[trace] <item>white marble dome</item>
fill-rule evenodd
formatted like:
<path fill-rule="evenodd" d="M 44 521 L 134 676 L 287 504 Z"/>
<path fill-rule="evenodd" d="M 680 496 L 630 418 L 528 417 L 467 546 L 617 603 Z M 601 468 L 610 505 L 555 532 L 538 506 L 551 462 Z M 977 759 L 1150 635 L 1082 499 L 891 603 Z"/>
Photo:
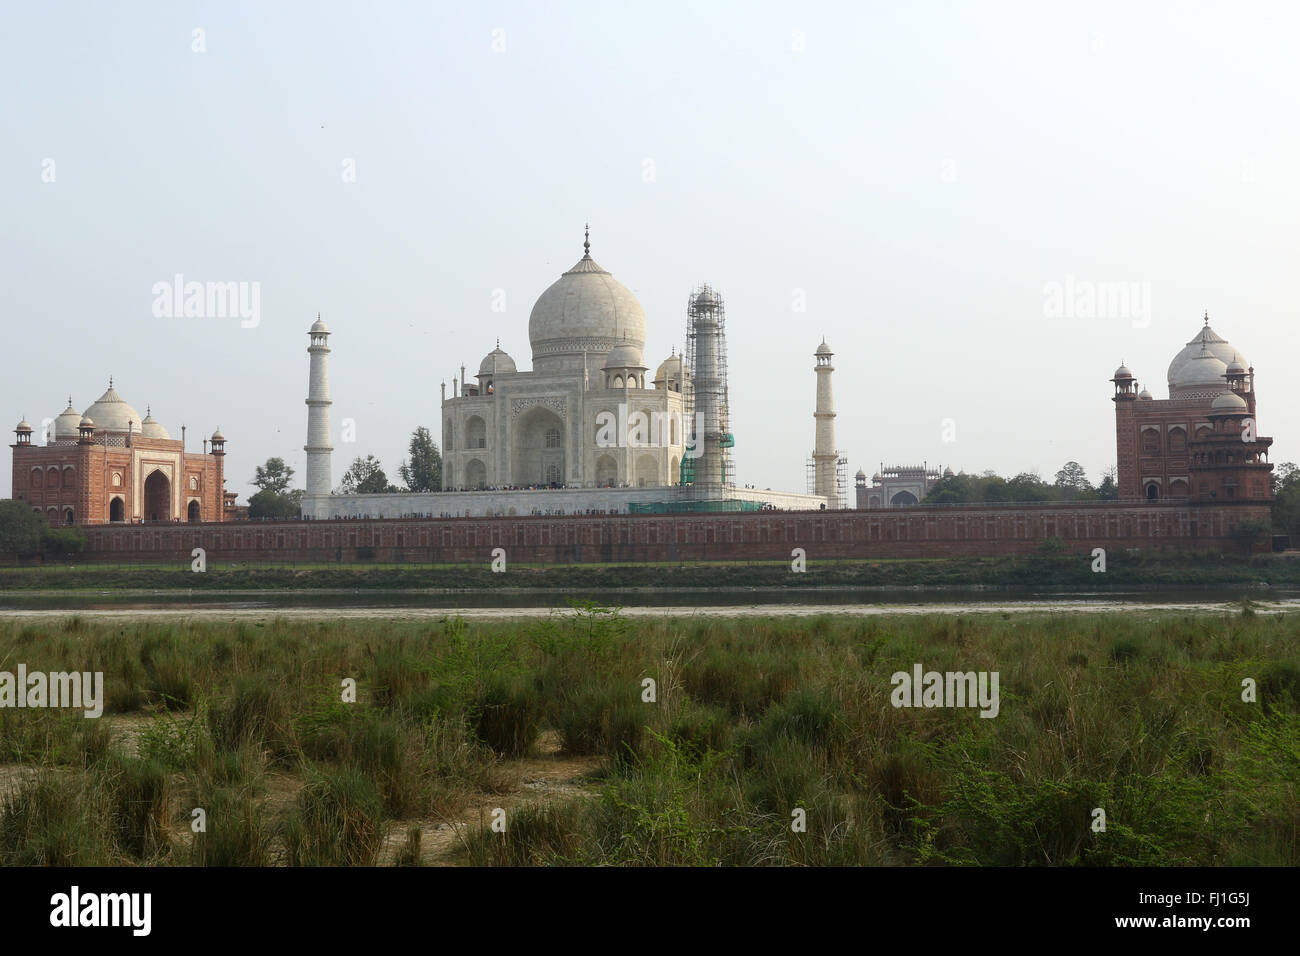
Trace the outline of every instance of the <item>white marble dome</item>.
<path fill-rule="evenodd" d="M 1249 365 L 1237 349 L 1220 336 L 1209 326 L 1207 318 L 1204 326 L 1192 340 L 1173 358 L 1168 369 L 1167 377 L 1171 398 L 1190 397 L 1199 397 L 1209 390 L 1224 390 L 1227 386 L 1224 377 L 1230 364 L 1234 361 L 1243 366 Z"/>
<path fill-rule="evenodd" d="M 1194 356 L 1182 362 L 1176 373 L 1176 377 L 1170 379 L 1170 398 L 1195 397 L 1209 391 L 1227 390 L 1226 378 L 1227 364 L 1216 356 L 1207 348 L 1203 348 Z"/>
<path fill-rule="evenodd" d="M 110 383 L 108 390 L 85 412 L 85 416 L 92 419 L 98 431 L 119 432 L 126 433 L 129 429 L 138 435 L 142 430 L 141 415 L 123 399 Z"/>
<path fill-rule="evenodd" d="M 166 429 L 152 416 L 151 409 L 147 408 L 146 416 L 141 423 L 141 434 L 146 438 L 166 440 L 170 440 L 170 436 Z"/>
<path fill-rule="evenodd" d="M 69 403 L 67 408 L 54 419 L 54 439 L 69 438 L 75 439 L 79 437 L 79 426 L 82 415 L 73 407 L 69 396 Z"/>
<path fill-rule="evenodd" d="M 680 389 L 683 383 L 684 375 L 682 356 L 674 354 L 660 364 L 652 380 L 656 387 L 667 387 L 671 384 Z"/>
<path fill-rule="evenodd" d="M 644 368 L 643 359 L 641 349 L 629 344 L 622 344 L 609 351 L 603 366 L 608 369 L 621 368 Z"/>
<path fill-rule="evenodd" d="M 1235 414 L 1248 412 L 1249 405 L 1242 397 L 1234 392 L 1228 391 L 1214 399 L 1211 405 L 1210 414 Z"/>
<path fill-rule="evenodd" d="M 517 372 L 516 364 L 512 357 L 498 346 L 487 355 L 480 364 L 478 376 L 490 376 L 494 374 L 508 374 Z"/>
<path fill-rule="evenodd" d="M 535 371 L 578 367 L 583 352 L 601 354 L 624 344 L 644 349 L 646 326 L 644 311 L 634 295 L 591 258 L 588 251 L 574 267 L 566 272 L 538 298 L 530 314 L 529 333 Z"/>

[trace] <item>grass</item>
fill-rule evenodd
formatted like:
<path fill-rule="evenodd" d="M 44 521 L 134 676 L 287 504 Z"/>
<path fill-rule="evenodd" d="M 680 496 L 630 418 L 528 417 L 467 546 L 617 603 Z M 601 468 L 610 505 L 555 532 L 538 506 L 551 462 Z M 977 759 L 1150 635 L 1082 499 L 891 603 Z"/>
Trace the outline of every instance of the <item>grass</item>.
<path fill-rule="evenodd" d="M 77 618 L 0 625 L 0 655 L 7 669 L 104 671 L 107 716 L 97 721 L 61 711 L 0 709 L 0 865 L 415 865 L 425 861 L 433 824 L 460 819 L 459 862 L 487 865 L 1066 865 L 1300 865 L 1300 669 L 1294 661 L 1298 617 L 1242 608 L 1219 613 L 944 615 L 891 618 L 625 619 L 589 603 L 540 620 L 471 624 L 459 619 L 236 623 L 100 623 Z M 974 709 L 894 708 L 891 675 L 919 663 L 927 670 L 998 671 L 1001 695 L 998 717 L 986 720 Z M 591 767 L 584 790 L 535 799 L 518 777 L 544 739 L 560 741 L 567 759 Z M 506 807 L 505 832 L 490 828 L 487 810 Z"/>
<path fill-rule="evenodd" d="M 0 567 L 0 589 L 12 591 L 117 591 L 164 589 L 190 591 L 305 589 L 430 590 L 494 590 L 518 588 L 593 594 L 603 590 L 784 587 L 1010 587 L 1082 588 L 1090 590 L 1213 587 L 1300 587 L 1300 562 L 1292 556 L 1258 555 L 1250 557 L 1212 552 L 1113 552 L 1108 557 L 1106 574 L 1092 573 L 1090 551 L 1075 554 L 1040 554 L 1021 557 L 809 560 L 805 574 L 792 575 L 789 560 L 669 563 L 511 564 L 505 574 L 492 573 L 488 557 L 474 564 L 240 564 L 211 560 L 205 573 L 192 573 L 189 562 L 124 566 L 90 563 Z"/>

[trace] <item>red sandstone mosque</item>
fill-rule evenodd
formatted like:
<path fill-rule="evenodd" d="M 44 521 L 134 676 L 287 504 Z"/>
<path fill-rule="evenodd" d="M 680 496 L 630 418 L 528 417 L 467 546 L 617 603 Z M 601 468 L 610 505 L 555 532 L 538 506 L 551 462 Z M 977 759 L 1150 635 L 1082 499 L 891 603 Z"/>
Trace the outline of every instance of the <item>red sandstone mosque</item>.
<path fill-rule="evenodd" d="M 108 390 L 82 414 L 69 402 L 68 407 L 47 426 L 44 445 L 32 443 L 33 427 L 25 420 L 16 425 L 13 449 L 12 498 L 26 501 L 52 525 L 91 525 L 111 523 L 222 521 L 227 497 L 224 493 L 224 437 L 218 429 L 211 437 L 211 452 L 206 439 L 202 455 L 186 451 L 184 440 L 175 440 L 147 409 L 144 418 L 116 392 L 110 380 Z"/>
<path fill-rule="evenodd" d="M 1147 389 L 1140 390 L 1134 374 L 1122 363 L 1113 376 L 1116 421 L 1118 488 L 1120 499 L 1184 499 L 1193 502 L 1226 504 L 1236 502 L 1265 503 L 1272 498 L 1268 452 L 1273 439 L 1258 435 L 1254 370 L 1236 349 L 1210 327 L 1208 313 L 1198 334 L 1173 358 L 1167 373 L 1169 399 L 1156 400 Z"/>

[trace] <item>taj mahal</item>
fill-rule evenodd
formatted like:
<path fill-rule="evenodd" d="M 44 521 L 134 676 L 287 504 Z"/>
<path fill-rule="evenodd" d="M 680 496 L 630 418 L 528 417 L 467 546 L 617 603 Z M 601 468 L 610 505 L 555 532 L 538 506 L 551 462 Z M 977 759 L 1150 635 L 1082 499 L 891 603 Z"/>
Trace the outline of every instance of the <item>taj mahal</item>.
<path fill-rule="evenodd" d="M 718 292 L 704 285 L 688 298 L 687 353 L 664 357 L 652 373 L 644 358 L 646 314 L 634 295 L 591 257 L 590 231 L 586 231 L 582 257 L 539 296 L 530 313 L 531 370 L 521 370 L 514 358 L 498 346 L 487 352 L 471 380 L 464 369 L 441 394 L 442 492 L 363 495 L 332 494 L 328 364 L 330 331 L 320 319 L 311 327 L 306 489 L 302 514 L 308 518 L 511 515 L 690 510 L 818 509 L 838 506 L 829 470 L 810 494 L 737 487 L 730 456 L 735 439 L 729 430 L 723 304 Z M 830 350 L 823 342 L 816 352 L 818 468 L 835 467 Z"/>

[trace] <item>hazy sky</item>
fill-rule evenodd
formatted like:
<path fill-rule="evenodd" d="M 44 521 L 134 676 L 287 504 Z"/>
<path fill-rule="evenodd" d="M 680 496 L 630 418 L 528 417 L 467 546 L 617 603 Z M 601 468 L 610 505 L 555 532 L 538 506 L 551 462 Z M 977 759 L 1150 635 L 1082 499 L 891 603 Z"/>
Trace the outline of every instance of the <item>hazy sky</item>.
<path fill-rule="evenodd" d="M 308 328 L 319 311 L 331 329 L 335 482 L 352 456 L 376 454 L 394 480 L 410 432 L 421 423 L 438 432 L 439 386 L 500 344 L 528 369 L 528 314 L 537 296 L 581 255 L 583 221 L 591 221 L 593 257 L 638 296 L 647 316 L 650 368 L 683 343 L 687 294 L 709 281 L 726 297 L 735 457 L 740 482 L 802 491 L 813 438 L 813 352 L 823 335 L 834 349 L 838 444 L 854 470 L 924 460 L 970 471 L 1036 469 L 1049 478 L 1069 458 L 1096 477 L 1115 460 L 1111 374 L 1122 359 L 1162 399 L 1169 360 L 1200 328 L 1202 314 L 1257 367 L 1261 432 L 1275 436 L 1274 462 L 1297 459 L 1300 335 L 1297 323 L 1300 202 L 1300 8 L 1290 4 L 1022 3 L 234 3 L 7 3 L 0 15 L 0 296 L 6 359 L 0 389 L 5 428 L 91 405 L 113 377 L 122 396 L 198 448 L 218 425 L 226 435 L 228 486 L 244 500 L 256 465 L 279 454 L 304 478 Z M 155 317 L 153 286 L 180 273 L 187 281 L 260 283 L 260 319 Z M 1053 315 L 1048 288 L 1070 282 L 1077 294 L 1136 292 L 1129 315 L 1116 300 L 1099 316 L 1081 299 Z M 339 440 L 342 419 L 356 419 L 356 443 Z"/>

